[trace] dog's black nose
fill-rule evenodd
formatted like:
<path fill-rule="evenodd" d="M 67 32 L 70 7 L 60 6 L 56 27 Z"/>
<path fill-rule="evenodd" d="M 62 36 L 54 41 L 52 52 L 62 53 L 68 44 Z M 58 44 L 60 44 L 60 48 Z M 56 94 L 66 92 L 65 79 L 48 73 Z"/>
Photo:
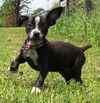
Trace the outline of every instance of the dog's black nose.
<path fill-rule="evenodd" d="M 34 32 L 34 37 L 32 38 L 37 39 L 39 39 L 39 34 L 41 33 L 37 32 Z"/>
<path fill-rule="evenodd" d="M 34 36 L 39 36 L 39 32 L 34 32 Z"/>

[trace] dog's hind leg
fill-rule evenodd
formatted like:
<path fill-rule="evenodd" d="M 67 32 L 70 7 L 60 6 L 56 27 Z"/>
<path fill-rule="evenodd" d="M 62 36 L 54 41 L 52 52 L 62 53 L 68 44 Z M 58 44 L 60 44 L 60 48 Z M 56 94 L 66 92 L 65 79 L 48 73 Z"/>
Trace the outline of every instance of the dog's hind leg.
<path fill-rule="evenodd" d="M 82 79 L 81 78 L 81 68 L 76 68 L 79 69 L 75 71 L 75 70 L 72 71 L 72 75 L 75 81 L 78 82 L 83 83 Z"/>
<path fill-rule="evenodd" d="M 73 66 L 70 68 L 71 70 L 72 77 L 74 78 L 76 82 L 84 83 L 83 82 L 81 78 L 81 70 L 83 65 L 85 61 L 85 57 L 83 53 L 82 55 L 80 55 L 76 58 L 74 66 Z"/>
<path fill-rule="evenodd" d="M 66 71 L 59 72 L 63 77 L 66 81 L 67 83 L 67 85 L 70 81 L 71 78 L 72 80 L 72 75 L 70 70 L 67 69 Z"/>

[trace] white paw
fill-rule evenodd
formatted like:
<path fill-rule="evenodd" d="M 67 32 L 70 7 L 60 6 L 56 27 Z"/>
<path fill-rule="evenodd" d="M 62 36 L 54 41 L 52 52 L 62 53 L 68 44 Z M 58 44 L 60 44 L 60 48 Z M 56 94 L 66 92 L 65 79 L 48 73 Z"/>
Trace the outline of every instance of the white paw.
<path fill-rule="evenodd" d="M 8 71 L 10 71 L 10 65 L 8 68 Z"/>
<path fill-rule="evenodd" d="M 34 87 L 33 87 L 31 91 L 31 93 L 35 93 L 34 92 L 38 94 L 41 92 L 40 88 Z"/>

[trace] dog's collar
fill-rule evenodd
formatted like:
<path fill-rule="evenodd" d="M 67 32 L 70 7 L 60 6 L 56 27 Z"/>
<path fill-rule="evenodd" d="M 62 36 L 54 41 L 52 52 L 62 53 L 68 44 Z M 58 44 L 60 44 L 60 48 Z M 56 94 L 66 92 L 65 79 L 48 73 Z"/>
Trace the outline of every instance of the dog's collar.
<path fill-rule="evenodd" d="M 36 49 L 42 47 L 45 43 L 46 45 L 46 42 L 42 42 L 39 44 L 34 45 L 26 43 L 29 42 L 29 39 L 26 39 L 24 44 L 24 48 Z"/>

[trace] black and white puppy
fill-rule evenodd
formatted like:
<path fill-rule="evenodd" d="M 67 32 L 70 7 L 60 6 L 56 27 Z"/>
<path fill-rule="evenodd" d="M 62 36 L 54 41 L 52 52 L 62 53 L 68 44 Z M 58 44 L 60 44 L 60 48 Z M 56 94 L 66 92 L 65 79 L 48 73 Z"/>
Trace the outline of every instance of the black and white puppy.
<path fill-rule="evenodd" d="M 46 38 L 46 36 L 48 32 L 49 27 L 55 24 L 57 19 L 59 18 L 62 12 L 62 7 L 59 7 L 52 10 L 45 16 L 37 15 L 25 16 L 21 16 L 19 19 L 19 23 L 20 27 L 24 22 L 26 28 L 27 38 L 25 41 L 25 42 L 20 51 L 20 53 L 18 57 L 13 61 L 12 62 L 9 68 L 10 71 L 17 71 L 20 63 L 21 64 L 27 62 L 31 67 L 40 72 L 39 76 L 35 82 L 33 88 L 32 87 L 32 92 L 40 93 L 40 87 L 42 87 L 45 79 L 49 71 L 50 72 L 58 72 L 63 76 L 67 83 L 70 79 L 74 78 L 76 82 L 78 82 L 82 83 L 81 74 L 81 70 L 83 65 L 85 61 L 84 51 L 92 46 L 90 45 L 89 45 L 82 47 L 78 47 L 73 45 L 69 43 L 58 41 L 48 41 Z"/>

